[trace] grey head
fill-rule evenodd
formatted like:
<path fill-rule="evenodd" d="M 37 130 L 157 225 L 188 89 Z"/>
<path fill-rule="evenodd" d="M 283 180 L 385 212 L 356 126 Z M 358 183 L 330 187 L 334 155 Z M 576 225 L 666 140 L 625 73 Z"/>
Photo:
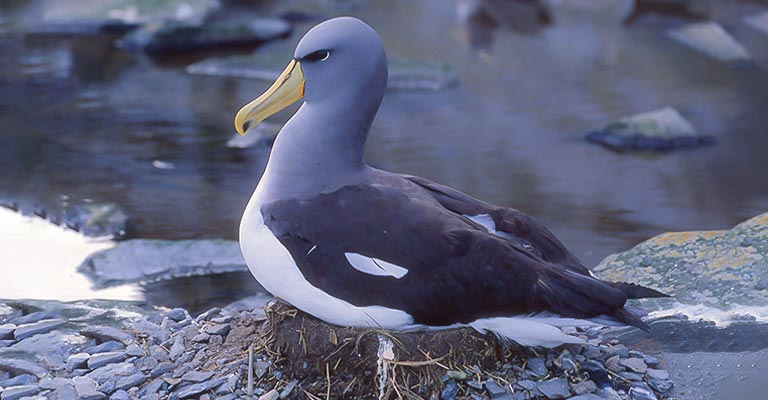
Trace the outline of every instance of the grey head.
<path fill-rule="evenodd" d="M 271 87 L 265 93 L 242 108 L 235 118 L 236 129 L 242 134 L 271 115 L 301 99 L 305 101 L 292 118 L 283 126 L 274 144 L 264 179 L 268 178 L 267 198 L 306 198 L 364 179 L 367 167 L 363 159 L 366 138 L 385 91 L 387 79 L 387 63 L 383 45 L 377 33 L 369 26 L 358 19 L 350 17 L 340 17 L 325 21 L 308 31 L 297 45 L 293 59 Z"/>

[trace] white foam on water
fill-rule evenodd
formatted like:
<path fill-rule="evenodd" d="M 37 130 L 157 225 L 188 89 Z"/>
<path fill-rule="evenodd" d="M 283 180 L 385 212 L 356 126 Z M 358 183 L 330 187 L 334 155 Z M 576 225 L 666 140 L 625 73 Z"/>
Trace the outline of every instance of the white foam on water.
<path fill-rule="evenodd" d="M 76 268 L 92 253 L 113 247 L 115 243 L 108 240 L 95 240 L 68 229 L 57 226 L 41 218 L 27 217 L 15 212 L 0 207 L 0 299 L 35 299 L 69 301 L 91 299 L 136 300 L 143 299 L 139 285 L 127 285 L 97 290 L 92 289 L 92 282 L 85 276 L 77 272 Z"/>
<path fill-rule="evenodd" d="M 683 315 L 693 321 L 703 320 L 705 321 L 714 322 L 716 326 L 726 327 L 731 324 L 737 322 L 742 322 L 754 318 L 755 321 L 761 323 L 768 323 L 768 306 L 754 306 L 734 305 L 725 310 L 701 304 L 697 305 L 690 305 L 677 303 L 670 309 L 652 312 L 648 316 L 653 319 L 677 315 Z"/>

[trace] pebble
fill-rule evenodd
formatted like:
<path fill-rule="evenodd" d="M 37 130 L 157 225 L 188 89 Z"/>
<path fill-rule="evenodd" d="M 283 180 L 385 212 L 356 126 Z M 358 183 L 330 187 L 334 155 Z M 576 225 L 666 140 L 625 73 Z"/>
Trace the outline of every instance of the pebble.
<path fill-rule="evenodd" d="M 459 388 L 457 383 L 453 380 L 448 380 L 445 386 L 440 395 L 441 400 L 453 400 L 456 396 L 458 392 Z M 281 393 L 281 398 L 285 398 L 282 395 Z"/>
<path fill-rule="evenodd" d="M 114 352 L 122 349 L 126 347 L 122 342 L 114 341 L 108 341 L 97 345 L 93 346 L 82 349 L 81 352 L 91 354 L 103 353 L 108 352 Z"/>
<path fill-rule="evenodd" d="M 205 326 L 204 331 L 210 335 L 226 336 L 229 332 L 231 328 L 230 325 L 224 324 L 214 324 Z"/>
<path fill-rule="evenodd" d="M 276 400 L 279 398 L 279 394 L 277 390 L 273 389 L 259 397 L 259 400 Z"/>
<path fill-rule="evenodd" d="M 69 356 L 66 363 L 66 367 L 67 371 L 71 372 L 76 369 L 86 368 L 87 362 L 91 354 L 83 353 L 77 353 Z"/>
<path fill-rule="evenodd" d="M 33 375 L 29 374 L 21 374 L 11 378 L 7 379 L 0 382 L 0 387 L 6 387 L 28 385 L 37 382 L 38 378 Z"/>
<path fill-rule="evenodd" d="M 187 311 L 181 308 L 175 308 L 166 314 L 168 318 L 172 320 L 177 322 L 185 320 L 187 317 Z"/>
<path fill-rule="evenodd" d="M 39 387 L 35 385 L 24 385 L 20 386 L 5 387 L 2 392 L 2 400 L 15 400 L 19 399 L 23 397 L 31 396 L 35 394 L 40 391 Z"/>
<path fill-rule="evenodd" d="M 40 378 L 47 375 L 47 371 L 41 367 L 34 363 L 24 360 L 13 359 L 5 358 L 0 358 L 0 370 L 4 370 L 12 372 L 18 374 L 29 374 L 34 375 Z"/>
<path fill-rule="evenodd" d="M 194 342 L 199 343 L 207 342 L 209 340 L 210 336 L 209 334 L 203 332 L 191 338 L 193 339 L 190 339 Z"/>
<path fill-rule="evenodd" d="M 646 371 L 646 375 L 648 379 L 668 380 L 669 378 L 669 373 L 665 370 L 653 369 L 649 369 Z"/>
<path fill-rule="evenodd" d="M 535 375 L 539 377 L 543 377 L 547 375 L 548 371 L 543 358 L 537 358 L 532 358 L 527 360 L 526 367 L 529 370 Z"/>
<path fill-rule="evenodd" d="M 47 320 L 28 324 L 18 325 L 14 331 L 14 336 L 15 340 L 22 340 L 35 335 L 47 333 L 67 323 L 66 321 L 59 319 Z"/>
<path fill-rule="evenodd" d="M 53 393 L 53 398 L 60 400 L 77 400 L 78 396 L 73 383 L 71 379 L 57 378 L 54 381 L 55 389 Z"/>
<path fill-rule="evenodd" d="M 488 379 L 485 384 L 486 389 L 492 399 L 495 399 L 506 394 L 507 393 L 506 389 L 499 385 L 492 379 Z"/>
<path fill-rule="evenodd" d="M 215 379 L 211 379 L 207 381 L 187 386 L 177 390 L 174 394 L 180 399 L 188 398 L 193 397 L 212 389 L 217 386 L 226 381 L 226 378 L 220 377 Z"/>
<path fill-rule="evenodd" d="M 109 364 L 96 369 L 86 374 L 86 377 L 90 378 L 97 382 L 98 386 L 110 381 L 114 381 L 115 376 L 121 376 L 125 377 L 130 376 L 139 372 L 136 366 L 128 362 Z"/>
<path fill-rule="evenodd" d="M 615 355 L 613 356 L 608 358 L 605 363 L 605 367 L 609 370 L 613 372 L 621 372 L 625 370 L 625 367 L 620 364 L 620 357 L 619 355 Z"/>
<path fill-rule="evenodd" d="M 143 398 L 150 395 L 157 393 L 162 387 L 166 383 L 161 379 L 155 379 L 140 389 L 139 393 L 139 397 Z"/>
<path fill-rule="evenodd" d="M 592 393 L 588 393 L 588 394 L 579 395 L 569 398 L 569 400 L 602 400 L 604 399 Z"/>
<path fill-rule="evenodd" d="M 127 391 L 123 390 L 118 390 L 113 393 L 109 398 L 111 400 L 132 400 L 130 395 L 129 395 Z"/>
<path fill-rule="evenodd" d="M 531 380 L 521 380 L 516 383 L 517 386 L 525 390 L 532 391 L 536 388 L 536 382 L 535 382 Z"/>
<path fill-rule="evenodd" d="M 175 339 L 173 344 L 169 352 L 169 356 L 171 360 L 176 360 L 180 355 L 184 353 L 185 349 L 183 339 L 183 337 L 179 335 Z"/>
<path fill-rule="evenodd" d="M 0 325 L 0 340 L 13 339 L 13 333 L 16 328 L 16 324 L 2 324 L 4 325 Z"/>
<path fill-rule="evenodd" d="M 657 357 L 646 355 L 645 354 L 642 358 L 646 365 L 652 368 L 655 368 L 659 366 L 660 362 L 660 361 Z"/>
<path fill-rule="evenodd" d="M 549 399 L 564 399 L 570 396 L 571 393 L 568 387 L 568 382 L 566 378 L 555 378 L 540 382 L 539 382 L 537 386 L 538 391 L 540 392 Z"/>
<path fill-rule="evenodd" d="M 657 400 L 657 396 L 653 392 L 645 383 L 639 382 L 635 382 L 632 386 L 629 391 L 629 395 L 631 400 Z"/>
<path fill-rule="evenodd" d="M 648 379 L 647 383 L 651 387 L 660 393 L 665 394 L 669 393 L 674 386 L 673 382 L 668 380 L 652 379 Z"/>
<path fill-rule="evenodd" d="M 146 377 L 141 373 L 137 371 L 136 373 L 118 378 L 118 379 L 114 386 L 114 390 L 124 389 L 128 389 L 139 385 L 145 381 Z"/>
<path fill-rule="evenodd" d="M 125 351 L 128 356 L 137 357 L 141 357 L 145 355 L 145 350 L 139 346 L 135 344 L 132 344 L 127 347 Z"/>
<path fill-rule="evenodd" d="M 572 390 L 576 395 L 580 395 L 594 392 L 597 388 L 597 385 L 591 380 L 585 380 L 572 385 Z"/>
<path fill-rule="evenodd" d="M 619 364 L 627 368 L 636 373 L 643 374 L 649 369 L 642 359 L 638 358 L 629 358 L 627 359 L 623 359 L 619 360 Z"/>
<path fill-rule="evenodd" d="M 218 307 L 214 307 L 195 318 L 195 321 L 199 323 L 205 321 L 206 321 L 221 313 L 222 309 Z"/>
<path fill-rule="evenodd" d="M 97 390 L 97 382 L 90 378 L 86 377 L 74 377 L 72 380 L 79 400 L 98 400 L 105 399 L 106 395 L 102 393 Z"/>
<path fill-rule="evenodd" d="M 212 377 L 214 373 L 210 371 L 193 371 L 195 370 L 184 373 L 181 377 L 182 381 L 201 382 L 206 380 Z"/>
<path fill-rule="evenodd" d="M 117 352 L 109 352 L 92 355 L 87 361 L 88 369 L 96 369 L 106 365 L 119 362 L 124 360 L 126 356 L 125 352 L 121 351 Z"/>
<path fill-rule="evenodd" d="M 150 371 L 149 376 L 154 377 L 156 377 L 166 373 L 175 369 L 175 364 L 168 362 L 161 362 L 155 367 Z"/>
<path fill-rule="evenodd" d="M 581 365 L 581 370 L 587 373 L 590 379 L 594 382 L 599 386 L 603 386 L 609 383 L 609 379 L 608 374 L 604 366 L 597 362 L 593 360 L 589 360 Z"/>
<path fill-rule="evenodd" d="M 605 357 L 611 357 L 618 354 L 621 358 L 627 358 L 629 355 L 629 351 L 627 347 L 623 345 L 615 345 L 613 346 L 607 346 L 602 348 L 602 350 L 607 356 Z"/>
<path fill-rule="evenodd" d="M 643 375 L 641 374 L 636 373 L 632 372 L 628 372 L 624 371 L 626 372 L 620 372 L 619 375 L 623 378 L 630 381 L 642 381 L 643 379 Z"/>
<path fill-rule="evenodd" d="M 295 380 L 290 381 L 286 386 L 280 393 L 280 398 L 283 399 L 287 398 L 291 393 L 294 389 L 298 383 L 298 380 L 293 379 Z M 458 392 L 458 385 L 457 387 L 456 386 Z"/>
<path fill-rule="evenodd" d="M 90 326 L 80 330 L 80 334 L 87 337 L 91 337 L 104 342 L 113 340 L 122 342 L 125 344 L 131 344 L 134 340 L 133 336 L 119 329 L 105 326 Z"/>
<path fill-rule="evenodd" d="M 47 319 L 55 318 L 56 314 L 51 311 L 36 311 L 23 316 L 18 317 L 9 321 L 12 324 L 18 325 L 35 323 L 42 320 Z"/>

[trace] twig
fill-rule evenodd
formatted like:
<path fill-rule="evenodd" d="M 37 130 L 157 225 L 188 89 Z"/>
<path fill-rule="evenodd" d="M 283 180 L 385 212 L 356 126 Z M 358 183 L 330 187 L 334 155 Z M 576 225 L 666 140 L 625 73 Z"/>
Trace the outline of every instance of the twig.
<path fill-rule="evenodd" d="M 247 387 L 247 393 L 249 398 L 252 398 L 253 394 L 253 344 L 250 344 L 248 351 L 248 369 L 247 380 L 248 378 Z"/>
<path fill-rule="evenodd" d="M 327 384 L 326 399 L 329 400 L 330 400 L 331 383 L 330 374 L 329 364 L 327 362 L 326 364 L 326 376 Z"/>

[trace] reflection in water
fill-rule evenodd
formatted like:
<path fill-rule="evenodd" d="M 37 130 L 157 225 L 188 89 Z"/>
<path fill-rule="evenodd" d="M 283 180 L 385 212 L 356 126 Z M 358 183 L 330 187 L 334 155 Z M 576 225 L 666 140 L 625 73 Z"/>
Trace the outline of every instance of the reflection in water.
<path fill-rule="evenodd" d="M 494 33 L 497 29 L 501 28 L 524 34 L 536 32 L 550 21 L 547 10 L 536 0 L 456 0 L 456 13 L 462 29 L 461 31 L 465 39 L 471 48 L 480 54 L 491 54 L 494 37 Z"/>

